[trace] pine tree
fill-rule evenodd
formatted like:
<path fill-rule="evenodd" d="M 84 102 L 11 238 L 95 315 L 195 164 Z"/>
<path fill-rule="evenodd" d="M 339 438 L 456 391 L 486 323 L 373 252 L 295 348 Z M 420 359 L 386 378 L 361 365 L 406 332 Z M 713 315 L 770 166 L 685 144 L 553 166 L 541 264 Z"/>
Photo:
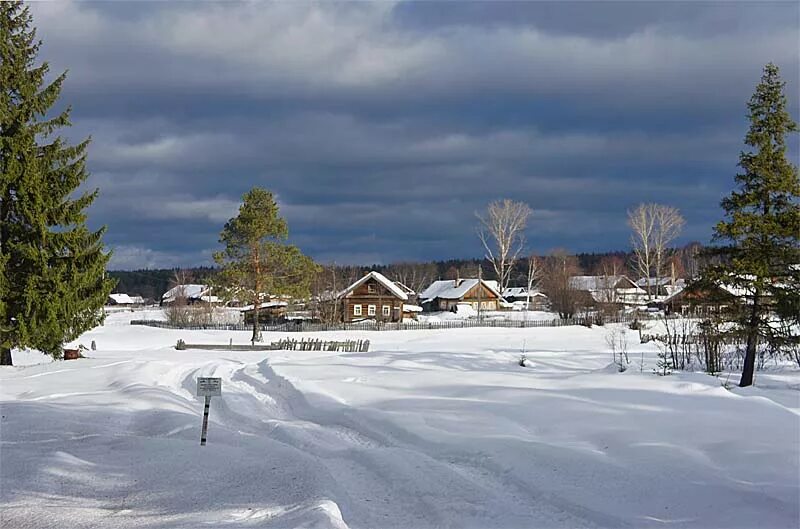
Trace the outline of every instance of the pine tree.
<path fill-rule="evenodd" d="M 283 295 L 302 296 L 308 295 L 312 281 L 318 267 L 295 246 L 287 244 L 288 227 L 284 219 L 279 216 L 279 210 L 273 196 L 269 191 L 256 187 L 245 194 L 237 216 L 227 221 L 220 236 L 220 243 L 225 245 L 225 249 L 214 254 L 215 261 L 224 268 L 218 275 L 222 285 L 235 295 L 246 297 L 253 305 L 252 342 L 260 341 L 259 322 L 259 307 L 271 295 Z"/>
<path fill-rule="evenodd" d="M 69 124 L 69 109 L 48 118 L 48 112 L 59 98 L 65 72 L 45 86 L 48 64 L 35 65 L 39 45 L 28 8 L 20 2 L 0 2 L 0 365 L 12 365 L 11 349 L 29 347 L 60 358 L 62 343 L 73 339 L 102 321 L 102 308 L 113 285 L 112 281 L 105 278 L 105 266 L 110 256 L 103 251 L 102 237 L 104 229 L 92 232 L 86 226 L 85 210 L 97 196 L 97 190 L 71 197 L 88 176 L 85 166 L 88 139 L 76 145 L 69 145 L 54 133 Z"/>
<path fill-rule="evenodd" d="M 739 187 L 721 202 L 726 218 L 715 226 L 714 242 L 726 241 L 727 245 L 711 249 L 710 254 L 722 263 L 709 268 L 704 275 L 706 281 L 729 285 L 744 294 L 737 312 L 738 322 L 746 339 L 746 355 L 740 386 L 752 385 L 758 341 L 770 341 L 773 346 L 778 345 L 770 320 L 777 311 L 777 316 L 787 316 L 791 310 L 800 307 L 800 293 L 797 288 L 800 259 L 800 186 L 797 167 L 792 165 L 786 158 L 786 138 L 789 133 L 797 131 L 797 125 L 786 110 L 785 83 L 780 79 L 778 67 L 771 63 L 765 66 L 761 80 L 748 105 L 750 126 L 744 142 L 751 149 L 741 152 L 739 162 L 742 172 L 734 178 Z"/>

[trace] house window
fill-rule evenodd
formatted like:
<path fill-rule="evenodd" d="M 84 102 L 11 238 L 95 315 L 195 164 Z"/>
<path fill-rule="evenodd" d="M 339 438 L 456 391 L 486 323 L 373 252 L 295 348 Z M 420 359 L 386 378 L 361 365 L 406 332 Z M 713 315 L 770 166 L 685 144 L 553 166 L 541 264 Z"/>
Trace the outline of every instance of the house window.
<path fill-rule="evenodd" d="M 367 287 L 368 293 L 372 294 L 376 292 L 376 285 L 374 284 L 368 284 Z"/>
<path fill-rule="evenodd" d="M 357 304 L 353 306 L 354 313 L 355 316 L 361 316 L 362 314 L 362 305 L 358 304 Z"/>
<path fill-rule="evenodd" d="M 368 316 L 375 316 L 376 312 L 376 306 L 374 305 L 368 305 Z"/>
<path fill-rule="evenodd" d="M 383 305 L 382 310 L 382 312 L 383 316 L 387 316 L 387 317 L 391 315 L 391 307 L 388 305 Z"/>

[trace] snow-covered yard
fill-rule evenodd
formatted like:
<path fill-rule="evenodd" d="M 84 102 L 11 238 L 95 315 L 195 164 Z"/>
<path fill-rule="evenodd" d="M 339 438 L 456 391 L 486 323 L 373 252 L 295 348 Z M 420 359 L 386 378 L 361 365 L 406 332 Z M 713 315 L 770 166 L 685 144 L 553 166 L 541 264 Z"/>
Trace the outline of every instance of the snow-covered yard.
<path fill-rule="evenodd" d="M 247 343 L 248 332 L 182 331 L 129 326 L 136 313 L 117 313 L 78 341 L 87 345 L 95 339 L 98 349 L 86 359 L 1 369 L 0 525 L 11 528 L 300 527 L 334 528 L 521 527 L 798 527 L 800 512 L 800 372 L 790 367 L 759 374 L 755 388 L 726 390 L 718 378 L 688 372 L 660 378 L 652 374 L 656 347 L 638 344 L 635 333 L 628 333 L 631 368 L 618 374 L 605 341 L 606 329 L 579 327 L 323 333 L 313 337 L 370 339 L 370 353 L 175 351 L 174 342 Z M 208 446 L 198 446 L 203 401 L 194 396 L 197 375 L 223 378 L 223 397 L 212 399 Z M 37 353 L 15 353 L 17 364 L 42 361 Z M 531 368 L 516 364 L 524 350 Z M 267 342 L 287 335 L 265 332 Z"/>

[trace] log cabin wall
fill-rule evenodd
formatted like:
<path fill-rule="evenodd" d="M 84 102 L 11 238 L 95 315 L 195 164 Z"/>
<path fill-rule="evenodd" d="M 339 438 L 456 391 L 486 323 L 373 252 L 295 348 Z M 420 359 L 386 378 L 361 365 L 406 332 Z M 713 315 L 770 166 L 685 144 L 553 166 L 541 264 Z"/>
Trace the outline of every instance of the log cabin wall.
<path fill-rule="evenodd" d="M 342 312 L 344 321 L 349 322 L 370 319 L 389 322 L 397 322 L 402 320 L 402 308 L 404 301 L 400 299 L 374 278 L 370 278 L 364 283 L 345 296 L 342 301 Z M 373 310 L 369 307 L 374 307 L 374 314 L 369 314 Z"/>

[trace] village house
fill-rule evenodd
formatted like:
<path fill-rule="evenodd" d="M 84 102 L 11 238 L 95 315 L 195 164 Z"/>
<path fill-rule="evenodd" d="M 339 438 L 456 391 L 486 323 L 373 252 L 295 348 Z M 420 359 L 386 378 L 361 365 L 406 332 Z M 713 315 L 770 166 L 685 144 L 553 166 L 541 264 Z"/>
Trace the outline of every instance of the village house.
<path fill-rule="evenodd" d="M 698 283 L 690 285 L 685 288 L 662 300 L 658 301 L 655 305 L 667 314 L 676 314 L 696 316 L 700 316 L 726 312 L 736 305 L 748 302 L 748 296 L 744 290 L 727 285 L 702 285 Z"/>
<path fill-rule="evenodd" d="M 216 296 L 212 295 L 210 287 L 202 284 L 186 284 L 184 285 L 178 285 L 172 288 L 163 294 L 161 300 L 161 305 L 167 306 L 177 303 L 184 303 L 190 305 L 198 303 L 219 303 L 220 299 Z"/>
<path fill-rule="evenodd" d="M 140 296 L 131 296 L 127 294 L 123 293 L 113 293 L 109 295 L 107 300 L 106 305 L 113 306 L 124 306 L 131 307 L 140 306 L 144 304 L 144 299 Z"/>
<path fill-rule="evenodd" d="M 451 280 L 441 280 L 435 281 L 422 292 L 419 296 L 423 309 L 428 312 L 445 311 L 454 311 L 459 303 L 468 303 L 474 310 L 498 310 L 504 301 L 494 284 L 485 280 L 472 278 L 464 279 L 459 278 Z"/>
<path fill-rule="evenodd" d="M 664 310 L 666 314 L 697 315 L 704 315 L 724 311 L 731 305 L 737 303 L 737 298 L 729 291 L 723 287 L 704 288 L 690 287 L 682 290 L 658 302 L 656 306 Z"/>
<path fill-rule="evenodd" d="M 685 288 L 686 284 L 685 279 L 677 279 L 669 277 L 652 277 L 648 278 L 641 278 L 635 282 L 637 286 L 650 293 L 651 296 L 657 298 L 665 298 L 673 295 Z"/>
<path fill-rule="evenodd" d="M 549 307 L 549 299 L 546 294 L 536 289 L 532 289 L 528 291 L 527 287 L 508 287 L 502 292 L 502 296 L 507 302 L 511 303 L 516 307 L 523 307 L 528 310 L 539 311 L 546 311 Z"/>
<path fill-rule="evenodd" d="M 406 318 L 416 318 L 416 313 L 422 309 L 409 302 L 413 299 L 414 292 L 404 285 L 394 282 L 377 272 L 371 271 L 363 277 L 338 294 L 337 301 L 340 305 L 343 322 L 350 322 L 366 320 L 374 320 L 384 322 L 399 322 Z"/>
<path fill-rule="evenodd" d="M 647 293 L 629 278 L 622 275 L 610 276 L 602 275 L 600 276 L 574 276 L 569 278 L 569 287 L 574 290 L 585 293 L 583 303 L 587 305 L 600 304 L 635 305 L 646 303 Z"/>

